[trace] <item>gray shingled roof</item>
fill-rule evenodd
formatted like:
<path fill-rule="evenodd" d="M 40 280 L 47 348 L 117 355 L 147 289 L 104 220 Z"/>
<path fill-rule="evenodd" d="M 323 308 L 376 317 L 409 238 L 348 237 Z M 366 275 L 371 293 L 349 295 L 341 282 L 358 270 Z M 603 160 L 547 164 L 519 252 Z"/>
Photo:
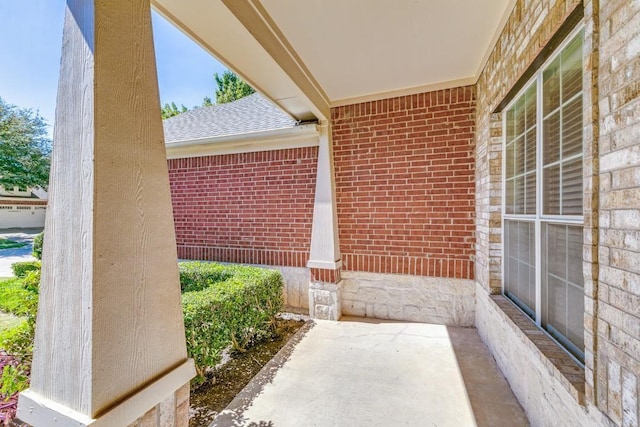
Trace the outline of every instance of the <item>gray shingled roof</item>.
<path fill-rule="evenodd" d="M 255 93 L 234 102 L 207 107 L 198 108 L 167 119 L 163 121 L 165 138 L 166 143 L 172 142 L 232 135 L 294 127 L 297 121 L 282 111 L 270 101 L 259 94 Z"/>

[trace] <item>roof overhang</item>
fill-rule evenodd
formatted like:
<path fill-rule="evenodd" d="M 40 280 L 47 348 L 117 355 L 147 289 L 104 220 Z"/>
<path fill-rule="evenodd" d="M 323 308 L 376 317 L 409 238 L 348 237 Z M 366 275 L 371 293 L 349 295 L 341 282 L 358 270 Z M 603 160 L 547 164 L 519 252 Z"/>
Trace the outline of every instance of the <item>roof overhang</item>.
<path fill-rule="evenodd" d="M 330 107 L 471 84 L 476 82 L 517 0 L 456 0 L 434 1 L 397 0 L 392 2 L 380 0 L 229 0 L 152 0 L 157 11 L 253 86 L 298 120 L 330 119 Z"/>
<path fill-rule="evenodd" d="M 177 141 L 166 143 L 167 158 L 170 159 L 242 153 L 315 146 L 319 145 L 319 130 L 317 124 L 306 124 L 298 126 L 264 131 L 205 138 Z"/>

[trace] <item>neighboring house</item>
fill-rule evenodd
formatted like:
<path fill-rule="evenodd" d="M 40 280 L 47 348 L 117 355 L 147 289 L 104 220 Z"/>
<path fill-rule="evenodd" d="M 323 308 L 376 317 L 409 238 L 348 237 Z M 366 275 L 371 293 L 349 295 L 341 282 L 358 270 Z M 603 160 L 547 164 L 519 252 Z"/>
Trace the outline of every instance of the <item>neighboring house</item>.
<path fill-rule="evenodd" d="M 177 425 L 187 425 L 188 382 L 193 373 L 186 358 L 175 266 L 174 230 L 180 257 L 273 265 L 309 282 L 287 290 L 288 305 L 308 310 L 313 318 L 337 320 L 344 314 L 476 327 L 534 426 L 639 426 L 640 416 L 640 2 L 625 0 L 334 1 L 250 0 L 154 0 L 153 7 L 295 119 L 284 116 L 259 124 L 253 108 L 270 108 L 258 94 L 229 105 L 193 111 L 166 121 L 167 147 L 163 146 L 148 3 L 68 2 L 55 139 L 60 150 L 51 171 L 56 198 L 49 203 L 48 236 L 56 242 L 46 258 L 39 316 L 43 317 L 36 340 L 31 391 L 22 395 L 19 414 L 48 426 L 62 417 L 73 418 L 64 425 L 106 424 L 120 425 L 172 417 Z M 317 375 L 332 369 L 330 362 L 317 368 Z"/>
<path fill-rule="evenodd" d="M 21 189 L 16 187 L 11 190 L 7 190 L 0 186 L 0 229 L 17 228 L 40 228 L 44 227 L 47 202 L 47 192 L 41 189 Z"/>

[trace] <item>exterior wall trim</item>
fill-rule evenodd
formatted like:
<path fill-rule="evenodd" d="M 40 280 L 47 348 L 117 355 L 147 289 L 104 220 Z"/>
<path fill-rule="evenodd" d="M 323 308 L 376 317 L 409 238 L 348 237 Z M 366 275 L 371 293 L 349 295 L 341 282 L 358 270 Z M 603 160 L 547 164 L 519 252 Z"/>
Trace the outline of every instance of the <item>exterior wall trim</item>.
<path fill-rule="evenodd" d="M 102 415 L 93 419 L 87 416 L 48 399 L 30 390 L 21 393 L 18 417 L 23 420 L 27 420 L 31 425 L 50 425 L 54 424 L 60 427 L 102 427 L 118 425 L 129 425 L 140 417 L 140 408 L 150 409 L 183 386 L 189 383 L 195 372 L 193 359 L 189 359 L 136 393 L 122 401 Z"/>
<path fill-rule="evenodd" d="M 237 135 L 231 135 L 170 142 L 166 143 L 167 159 L 173 159 L 228 154 L 246 153 L 294 148 L 318 146 L 319 142 L 319 132 L 317 124 L 303 124 L 295 127 L 248 133 Z"/>

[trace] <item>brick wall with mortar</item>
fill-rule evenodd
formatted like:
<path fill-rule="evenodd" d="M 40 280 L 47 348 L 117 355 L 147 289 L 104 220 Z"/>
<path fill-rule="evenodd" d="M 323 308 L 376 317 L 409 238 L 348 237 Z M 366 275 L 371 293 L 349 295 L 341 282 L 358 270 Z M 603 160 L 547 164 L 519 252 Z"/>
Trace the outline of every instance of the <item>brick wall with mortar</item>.
<path fill-rule="evenodd" d="M 463 279 L 473 279 L 474 235 L 474 128 L 475 96 L 473 87 L 463 87 L 332 108 L 332 128 L 340 244 L 344 270 L 380 273 L 393 273 Z"/>
<path fill-rule="evenodd" d="M 493 350 L 504 373 L 520 398 L 533 424 L 572 423 L 576 413 L 587 415 L 588 424 L 638 426 L 638 393 L 640 366 L 640 271 L 633 259 L 638 259 L 640 220 L 639 202 L 640 170 L 640 104 L 638 93 L 640 74 L 640 3 L 619 0 L 601 3 L 597 0 L 538 1 L 518 1 L 497 43 L 477 84 L 478 102 L 476 124 L 477 246 L 476 277 L 477 283 L 476 325 L 488 346 Z M 553 363 L 540 352 L 526 351 L 516 358 L 498 357 L 498 347 L 532 348 L 532 341 L 512 322 L 506 321 L 502 311 L 486 294 L 501 292 L 501 172 L 502 155 L 501 114 L 493 112 L 572 13 L 582 9 L 584 13 L 584 169 L 584 266 L 585 288 L 585 395 L 577 398 L 565 376 L 549 368 Z M 556 411 L 546 410 L 550 398 L 543 393 L 523 394 L 516 389 L 544 382 L 551 388 L 562 386 L 569 392 L 556 395 L 562 402 Z M 506 326 L 519 332 L 500 336 L 496 331 Z M 513 368 L 515 364 L 522 366 L 523 362 L 532 369 L 527 372 Z"/>
<path fill-rule="evenodd" d="M 168 164 L 179 258 L 250 264 L 269 265 L 279 268 L 285 280 L 285 304 L 289 310 L 306 312 L 308 305 L 309 270 L 305 267 L 309 256 L 317 164 L 317 146 L 248 153 L 230 154 L 168 160 Z"/>

